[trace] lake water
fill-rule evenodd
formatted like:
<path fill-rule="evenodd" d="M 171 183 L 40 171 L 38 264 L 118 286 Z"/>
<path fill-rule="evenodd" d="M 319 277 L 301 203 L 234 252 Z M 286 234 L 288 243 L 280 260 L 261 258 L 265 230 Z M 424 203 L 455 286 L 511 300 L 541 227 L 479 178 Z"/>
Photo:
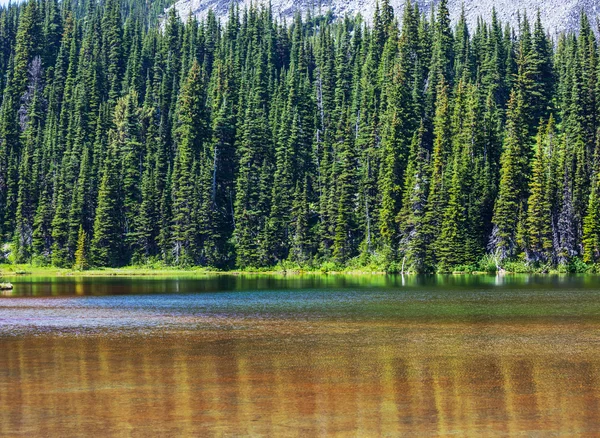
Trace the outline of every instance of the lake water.
<path fill-rule="evenodd" d="M 15 278 L 15 289 L 0 296 L 0 436 L 300 436 L 546 436 L 554 434 L 594 436 L 600 429 L 600 276 L 452 276 L 448 277 L 334 276 L 220 276 L 191 278 Z"/>

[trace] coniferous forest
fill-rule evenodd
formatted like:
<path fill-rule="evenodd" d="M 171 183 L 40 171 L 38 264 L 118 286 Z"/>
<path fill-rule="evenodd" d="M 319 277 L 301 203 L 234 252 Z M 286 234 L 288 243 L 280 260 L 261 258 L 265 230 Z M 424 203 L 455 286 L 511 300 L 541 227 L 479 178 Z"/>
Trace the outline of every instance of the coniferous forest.
<path fill-rule="evenodd" d="M 0 232 L 4 256 L 14 262 L 63 267 L 111 267 L 153 263 L 233 269 L 270 267 L 283 264 L 302 267 L 335 266 L 378 266 L 389 271 L 434 272 L 516 265 L 539 269 L 593 270 L 600 259 L 600 52 L 591 19 L 582 14 L 578 33 L 549 38 L 538 17 L 523 13 L 515 29 L 487 16 L 470 29 L 464 19 L 451 24 L 445 0 L 435 10 L 421 11 L 408 1 L 401 17 L 383 0 L 367 24 L 361 17 L 297 16 L 289 22 L 275 18 L 266 6 L 242 11 L 233 6 L 223 23 L 210 13 L 202 22 L 191 17 L 181 20 L 172 8 L 161 19 L 162 3 L 151 9 L 140 2 L 31 0 L 0 9 Z"/>

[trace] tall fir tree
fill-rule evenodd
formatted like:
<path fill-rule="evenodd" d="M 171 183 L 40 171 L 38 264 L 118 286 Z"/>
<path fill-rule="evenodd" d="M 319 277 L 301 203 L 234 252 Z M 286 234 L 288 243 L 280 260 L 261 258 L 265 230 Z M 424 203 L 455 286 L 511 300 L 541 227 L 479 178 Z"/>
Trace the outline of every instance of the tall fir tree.
<path fill-rule="evenodd" d="M 198 196 L 195 192 L 195 183 L 199 176 L 199 166 L 203 166 L 202 157 L 204 144 L 209 137 L 207 130 L 204 97 L 202 86 L 200 66 L 195 60 L 189 71 L 178 102 L 177 125 L 175 132 L 177 149 L 174 164 L 172 182 L 172 211 L 173 217 L 172 234 L 174 259 L 177 264 L 192 264 L 197 262 L 199 240 L 199 227 L 197 215 L 199 204 Z"/>
<path fill-rule="evenodd" d="M 502 259 L 516 255 L 519 249 L 517 245 L 517 226 L 523 216 L 528 192 L 528 169 L 529 163 L 528 156 L 529 142 L 523 110 L 524 103 L 521 90 L 512 92 L 509 103 L 507 116 L 506 133 L 501 160 L 500 180 L 498 197 L 495 204 L 493 221 L 494 227 L 489 247 Z"/>

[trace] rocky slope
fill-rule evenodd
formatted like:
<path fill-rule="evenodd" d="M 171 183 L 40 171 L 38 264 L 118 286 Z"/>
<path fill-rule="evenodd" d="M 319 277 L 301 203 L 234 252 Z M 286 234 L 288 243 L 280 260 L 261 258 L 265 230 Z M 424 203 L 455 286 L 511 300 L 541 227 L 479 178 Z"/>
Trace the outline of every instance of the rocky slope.
<path fill-rule="evenodd" d="M 457 20 L 463 4 L 470 26 L 474 25 L 478 17 L 490 18 L 494 6 L 501 21 L 516 24 L 519 11 L 526 11 L 530 17 L 534 17 L 539 8 L 545 26 L 549 33 L 554 35 L 566 30 L 576 30 L 578 25 L 578 18 L 581 10 L 587 12 L 594 26 L 600 9 L 600 2 L 596 0 L 480 0 L 449 0 L 449 7 L 453 19 Z M 376 0 L 271 0 L 274 13 L 283 18 L 290 18 L 298 10 L 305 12 L 309 10 L 325 12 L 331 9 L 334 15 L 338 17 L 348 14 L 355 14 L 360 13 L 368 20 L 373 16 Z M 226 17 L 232 1 L 237 2 L 241 9 L 252 4 L 259 4 L 267 0 L 179 0 L 174 4 L 184 20 L 191 13 L 199 17 L 205 16 L 210 8 L 220 17 Z M 401 14 L 405 0 L 389 0 L 395 10 L 397 15 Z M 437 4 L 437 0 L 417 0 L 423 10 L 430 10 L 432 2 Z"/>

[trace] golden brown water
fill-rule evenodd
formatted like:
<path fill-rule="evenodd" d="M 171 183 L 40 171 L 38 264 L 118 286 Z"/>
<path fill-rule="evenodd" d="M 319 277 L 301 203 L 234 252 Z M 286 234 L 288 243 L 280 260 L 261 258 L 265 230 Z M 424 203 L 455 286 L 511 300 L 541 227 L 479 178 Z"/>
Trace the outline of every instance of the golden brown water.
<path fill-rule="evenodd" d="M 600 429 L 600 333 L 594 305 L 598 295 L 569 284 L 567 288 L 535 290 L 525 287 L 505 289 L 455 290 L 447 297 L 437 299 L 427 290 L 392 291 L 379 289 L 363 291 L 332 290 L 331 294 L 281 291 L 200 295 L 82 298 L 0 298 L 0 436 L 478 436 L 539 436 L 560 435 L 597 436 Z M 441 311 L 451 304 L 463 308 L 454 318 Z M 493 317 L 484 317 L 477 301 L 485 300 Z M 567 309 L 588 308 L 576 319 Z M 541 314 L 535 303 L 536 298 L 546 306 Z M 547 315 L 564 306 L 564 315 Z M 512 318 L 501 317 L 506 313 L 520 315 Z"/>

